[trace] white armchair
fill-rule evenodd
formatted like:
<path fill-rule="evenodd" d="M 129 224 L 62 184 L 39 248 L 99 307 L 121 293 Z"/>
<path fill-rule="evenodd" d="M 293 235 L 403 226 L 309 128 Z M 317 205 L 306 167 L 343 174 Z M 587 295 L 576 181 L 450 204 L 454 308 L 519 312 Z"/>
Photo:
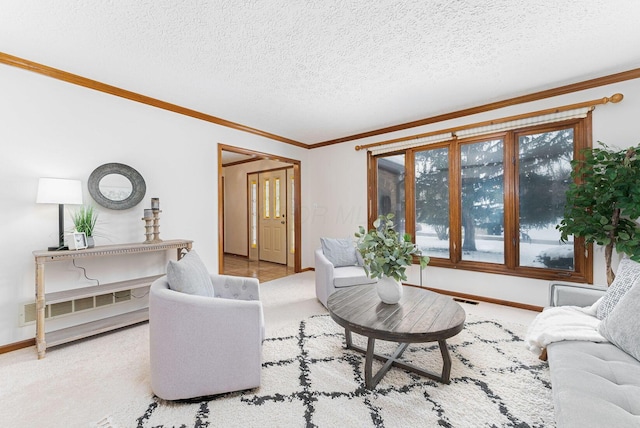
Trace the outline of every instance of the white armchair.
<path fill-rule="evenodd" d="M 377 283 L 377 279 L 372 279 L 367 276 L 362 266 L 350 266 L 334 267 L 333 263 L 324 255 L 322 248 L 315 250 L 315 279 L 316 295 L 319 301 L 326 307 L 328 297 L 339 288 L 348 287 L 357 285 Z"/>
<path fill-rule="evenodd" d="M 260 387 L 262 342 L 264 338 L 264 326 L 263 311 L 259 293 L 259 283 L 257 279 L 217 275 L 211 275 L 216 297 L 205 297 L 171 290 L 166 276 L 153 282 L 150 289 L 149 304 L 151 390 L 159 397 L 166 400 L 186 399 Z"/>

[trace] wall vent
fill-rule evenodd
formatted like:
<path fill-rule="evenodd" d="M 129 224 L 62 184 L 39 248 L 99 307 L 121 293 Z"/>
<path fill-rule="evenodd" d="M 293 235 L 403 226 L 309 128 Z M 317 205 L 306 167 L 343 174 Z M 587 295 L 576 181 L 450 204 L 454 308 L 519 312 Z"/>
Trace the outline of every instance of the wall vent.
<path fill-rule="evenodd" d="M 104 294 L 95 296 L 96 307 L 101 307 L 110 305 L 114 303 L 114 293 L 107 293 L 109 294 Z"/>
<path fill-rule="evenodd" d="M 73 301 L 69 301 L 65 302 L 55 303 L 50 306 L 50 314 L 52 318 L 55 317 L 71 313 L 73 312 Z"/>
<path fill-rule="evenodd" d="M 478 305 L 479 303 L 480 302 L 465 299 L 459 298 L 453 298 L 453 300 L 457 302 L 464 303 L 472 305 Z"/>
<path fill-rule="evenodd" d="M 107 306 L 132 300 L 132 289 L 88 297 L 50 304 L 45 305 L 45 319 L 50 319 Z M 20 325 L 26 325 L 35 323 L 36 319 L 36 304 L 33 302 L 22 304 L 20 314 Z"/>

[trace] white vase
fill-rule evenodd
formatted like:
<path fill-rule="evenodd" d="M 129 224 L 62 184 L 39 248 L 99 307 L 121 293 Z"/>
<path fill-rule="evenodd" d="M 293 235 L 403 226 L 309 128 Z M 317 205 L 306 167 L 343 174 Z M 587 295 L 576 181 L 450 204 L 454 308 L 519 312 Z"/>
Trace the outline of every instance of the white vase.
<path fill-rule="evenodd" d="M 391 277 L 384 276 L 379 278 L 376 286 L 377 292 L 379 296 L 383 303 L 390 304 L 396 304 L 400 300 L 402 296 L 403 290 L 402 284 L 398 281 Z"/>

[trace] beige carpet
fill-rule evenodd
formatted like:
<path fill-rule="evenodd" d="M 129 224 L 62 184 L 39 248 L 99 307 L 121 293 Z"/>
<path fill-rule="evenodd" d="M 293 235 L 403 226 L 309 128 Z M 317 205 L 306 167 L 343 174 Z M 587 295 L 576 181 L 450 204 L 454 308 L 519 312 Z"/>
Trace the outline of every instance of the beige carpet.
<path fill-rule="evenodd" d="M 37 360 L 33 347 L 0 355 L 0 427 L 94 427 L 101 419 L 104 427 L 110 422 L 121 428 L 139 425 L 129 417 L 140 417 L 146 414 L 153 400 L 149 386 L 148 355 L 148 327 L 144 324 L 113 333 L 49 350 L 45 359 Z M 300 322 L 312 315 L 327 313 L 314 297 L 312 271 L 264 284 L 262 298 L 265 305 L 265 315 L 268 337 L 292 337 L 292 330 L 299 330 Z M 536 417 L 546 420 L 550 410 L 550 392 L 546 386 L 538 393 L 531 393 L 529 385 L 522 385 L 522 379 L 516 379 L 519 384 L 511 391 L 522 392 L 517 398 L 528 410 L 521 410 L 526 417 L 513 412 L 517 420 Z M 536 366 L 540 377 L 537 382 L 544 385 L 545 366 L 533 357 L 515 342 L 503 352 L 506 357 L 515 359 L 511 364 L 515 366 Z M 272 370 L 265 368 L 263 386 L 255 396 L 271 395 L 284 382 L 290 381 L 287 371 L 293 368 L 280 368 L 283 374 L 273 374 Z M 182 422 L 172 423 L 161 419 L 171 405 L 151 413 L 143 426 L 181 426 Z M 338 336 L 327 336 L 328 342 L 319 346 L 324 354 L 338 359 L 341 351 L 340 340 Z M 261 426 L 279 425 L 277 417 L 284 417 L 290 413 L 278 410 L 271 421 L 260 413 Z M 469 395 L 460 408 L 462 412 L 474 413 L 475 396 Z M 264 349 L 265 359 L 283 359 L 278 355 L 273 355 L 273 341 L 267 341 Z M 185 426 L 197 426 L 190 413 L 179 410 L 176 421 L 186 416 Z M 316 418 L 324 418 L 322 426 L 332 426 L 332 413 L 317 412 Z M 400 370 L 395 375 L 390 372 L 381 384 L 407 378 Z M 488 361 L 482 352 L 471 360 L 479 369 Z M 401 397 L 395 404 L 402 409 L 412 407 L 412 401 Z M 323 401 L 324 405 L 342 411 L 338 401 Z M 452 379 L 456 379 L 456 364 L 460 356 L 452 350 L 454 357 Z M 496 413 L 495 426 L 500 426 L 509 421 Z M 291 422 L 291 426 L 305 426 L 305 420 L 298 418 Z M 516 335 L 524 334 L 524 326 L 512 325 Z M 222 426 L 211 418 L 201 426 Z M 321 328 L 339 336 L 339 331 L 331 331 L 329 324 Z M 242 426 L 237 418 L 230 426 Z M 510 379 L 509 374 L 504 373 L 501 379 Z M 383 426 L 394 426 L 388 419 Z M 323 320 L 322 316 L 311 320 Z M 500 395 L 499 400 L 508 399 Z M 465 370 L 472 370 L 464 365 Z"/>
<path fill-rule="evenodd" d="M 448 341 L 453 360 L 451 384 L 446 385 L 394 368 L 389 371 L 374 391 L 364 388 L 363 355 L 345 349 L 343 331 L 328 315 L 318 315 L 293 324 L 265 341 L 263 347 L 262 386 L 253 390 L 228 394 L 194 403 L 181 403 L 161 401 L 150 394 L 133 396 L 126 404 L 109 415 L 112 427 L 351 427 L 539 427 L 554 426 L 548 366 L 530 353 L 523 345 L 524 326 L 508 324 L 469 315 L 464 331 Z M 442 363 L 437 345 L 411 345 L 402 358 L 432 371 L 439 371 Z M 378 342 L 378 351 L 389 353 L 395 349 L 395 344 Z M 361 346 L 367 346 L 363 337 L 355 336 L 354 340 Z"/>

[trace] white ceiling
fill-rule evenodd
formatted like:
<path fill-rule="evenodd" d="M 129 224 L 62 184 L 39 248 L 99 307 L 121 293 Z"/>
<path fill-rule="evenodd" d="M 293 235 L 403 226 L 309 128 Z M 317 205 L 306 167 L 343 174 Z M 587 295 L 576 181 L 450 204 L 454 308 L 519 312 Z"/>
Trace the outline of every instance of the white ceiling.
<path fill-rule="evenodd" d="M 3 0 L 0 9 L 0 51 L 298 141 L 311 144 L 407 122 L 622 71 L 640 67 L 640 0 L 211 0 L 95 0 Z"/>

